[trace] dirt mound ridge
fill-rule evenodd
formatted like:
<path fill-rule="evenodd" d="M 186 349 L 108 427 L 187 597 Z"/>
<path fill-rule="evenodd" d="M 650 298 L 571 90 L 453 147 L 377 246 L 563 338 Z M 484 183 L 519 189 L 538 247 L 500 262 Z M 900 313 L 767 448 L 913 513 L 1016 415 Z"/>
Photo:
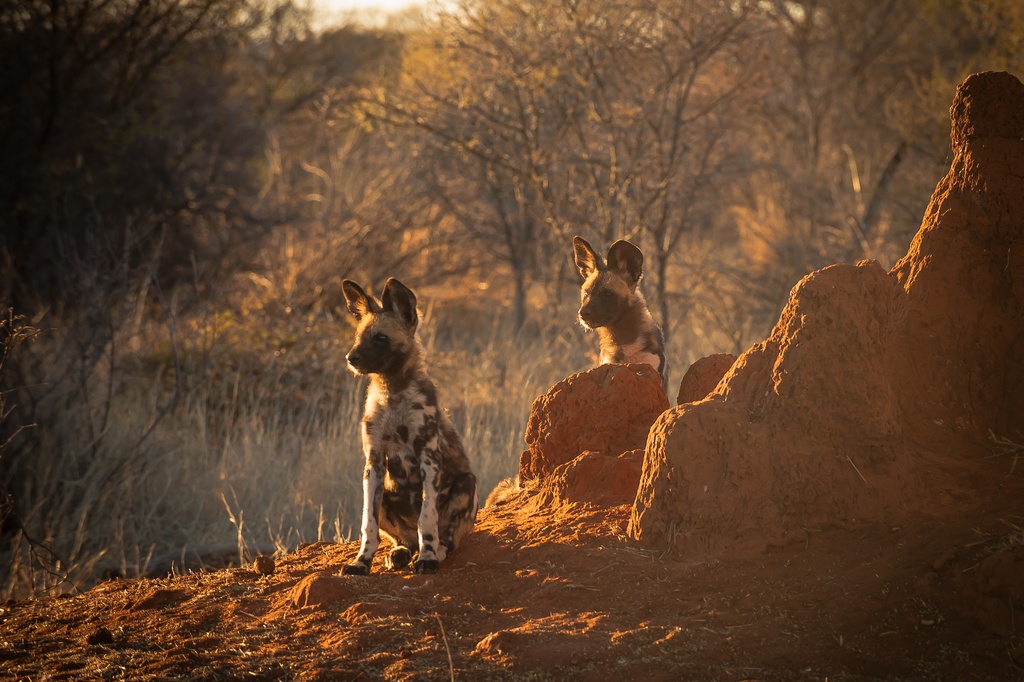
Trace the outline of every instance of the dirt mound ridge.
<path fill-rule="evenodd" d="M 1024 85 L 1007 73 L 974 74 L 959 87 L 951 109 L 954 163 L 937 188 L 908 254 L 887 274 L 875 261 L 832 266 L 806 276 L 795 288 L 770 337 L 741 355 L 709 400 L 670 409 L 653 425 L 628 533 L 648 545 L 687 553 L 753 552 L 807 537 L 810 531 L 871 521 L 897 523 L 911 507 L 922 510 L 972 495 L 953 475 L 979 476 L 992 471 L 992 460 L 984 460 L 991 432 L 1019 440 L 1024 423 L 1024 100 Z"/>

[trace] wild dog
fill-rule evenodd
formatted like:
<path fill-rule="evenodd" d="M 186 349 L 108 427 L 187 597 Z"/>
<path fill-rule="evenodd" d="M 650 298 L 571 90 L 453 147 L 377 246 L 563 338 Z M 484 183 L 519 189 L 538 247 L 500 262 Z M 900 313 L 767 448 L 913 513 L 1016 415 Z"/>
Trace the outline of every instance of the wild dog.
<path fill-rule="evenodd" d="M 355 560 L 344 567 L 343 574 L 368 574 L 382 534 L 393 543 L 384 565 L 390 570 L 402 569 L 412 561 L 414 547 L 418 552 L 414 566 L 415 573 L 436 573 L 441 563 L 473 528 L 478 506 L 477 485 L 460 437 L 440 407 L 436 387 L 427 374 L 421 346 L 416 335 L 419 320 L 414 292 L 392 277 L 386 282 L 379 302 L 351 280 L 342 281 L 347 306 L 357 323 L 354 347 L 346 355 L 348 366 L 355 374 L 370 376 L 360 434 L 365 458 L 363 477 L 363 507 L 360 551 Z"/>
<path fill-rule="evenodd" d="M 600 342 L 599 364 L 622 363 L 647 363 L 660 373 L 663 388 L 667 394 L 668 372 L 663 332 L 651 316 L 639 286 L 643 273 L 643 255 L 640 249 L 628 241 L 618 239 L 609 249 L 606 263 L 583 237 L 575 236 L 573 242 L 575 263 L 583 279 L 578 319 L 584 328 L 597 331 Z"/>

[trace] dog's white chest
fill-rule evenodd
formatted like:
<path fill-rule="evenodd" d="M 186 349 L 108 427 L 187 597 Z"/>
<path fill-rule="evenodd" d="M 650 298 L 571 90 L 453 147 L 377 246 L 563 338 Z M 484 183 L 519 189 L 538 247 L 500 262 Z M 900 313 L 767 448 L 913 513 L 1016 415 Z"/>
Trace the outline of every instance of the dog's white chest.
<path fill-rule="evenodd" d="M 644 344 L 640 339 L 632 343 L 621 346 L 618 350 L 621 354 L 617 359 L 616 354 L 606 352 L 602 354 L 600 360 L 601 364 L 607 364 L 617 362 L 647 364 L 654 368 L 656 371 L 660 371 L 660 357 L 649 351 L 644 350 Z"/>
<path fill-rule="evenodd" d="M 383 404 L 368 405 L 366 417 L 363 422 L 364 438 L 370 446 L 370 452 L 383 459 L 386 469 L 387 488 L 392 488 L 418 484 L 422 481 L 421 462 L 422 451 L 428 440 L 426 410 L 421 403 L 413 401 L 390 401 Z"/>

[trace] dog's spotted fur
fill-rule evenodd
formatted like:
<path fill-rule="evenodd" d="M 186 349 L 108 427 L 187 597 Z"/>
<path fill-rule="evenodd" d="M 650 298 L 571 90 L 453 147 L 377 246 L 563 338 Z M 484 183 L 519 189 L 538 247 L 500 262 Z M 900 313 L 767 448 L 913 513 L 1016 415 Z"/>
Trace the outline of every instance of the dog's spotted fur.
<path fill-rule="evenodd" d="M 412 562 L 414 548 L 418 554 L 414 566 L 415 573 L 435 573 L 444 559 L 472 529 L 478 508 L 476 481 L 459 436 L 438 404 L 437 390 L 427 374 L 416 332 L 418 321 L 415 294 L 393 277 L 386 282 L 380 301 L 366 294 L 356 283 L 346 279 L 342 285 L 348 308 L 357 322 L 355 345 L 346 356 L 351 371 L 370 376 L 362 425 L 362 441 L 365 459 L 363 482 L 364 501 L 359 555 L 342 570 L 347 574 L 368 574 L 382 534 L 394 543 L 384 564 L 392 571 Z"/>
<path fill-rule="evenodd" d="M 597 330 L 600 341 L 600 353 L 599 364 L 622 363 L 647 363 L 660 373 L 663 388 L 667 391 L 668 373 L 663 332 L 651 316 L 639 286 L 643 271 L 643 255 L 639 248 L 625 240 L 618 240 L 610 247 L 606 263 L 584 238 L 577 236 L 572 239 L 575 262 L 583 279 L 581 290 L 581 306 L 577 315 L 584 328 Z"/>

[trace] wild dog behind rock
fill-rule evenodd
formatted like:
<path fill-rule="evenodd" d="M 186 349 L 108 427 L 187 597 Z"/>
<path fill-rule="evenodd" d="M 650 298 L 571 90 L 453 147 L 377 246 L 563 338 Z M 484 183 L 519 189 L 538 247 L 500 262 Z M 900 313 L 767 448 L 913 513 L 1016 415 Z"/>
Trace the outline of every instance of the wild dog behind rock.
<path fill-rule="evenodd" d="M 418 321 L 415 294 L 393 277 L 386 282 L 380 301 L 366 294 L 355 282 L 344 280 L 343 290 L 349 310 L 357 322 L 355 344 L 346 357 L 352 372 L 370 377 L 361 429 L 365 463 L 363 482 L 364 500 L 360 549 L 357 558 L 342 569 L 345 574 L 368 574 L 382 533 L 394 543 L 384 564 L 391 570 L 402 568 L 411 561 L 414 547 L 419 552 L 414 566 L 415 573 L 433 573 L 473 528 L 478 506 L 476 480 L 458 434 L 439 405 L 436 389 L 426 372 L 422 349 L 416 336 Z"/>
<path fill-rule="evenodd" d="M 626 240 L 617 240 L 609 249 L 606 262 L 584 238 L 575 235 L 573 242 L 575 263 L 584 281 L 581 287 L 581 306 L 577 315 L 584 328 L 597 330 L 600 341 L 600 353 L 599 364 L 622 363 L 646 363 L 657 369 L 667 394 L 668 370 L 663 332 L 654 320 L 648 309 L 639 285 L 643 272 L 643 254 L 639 248 Z"/>

